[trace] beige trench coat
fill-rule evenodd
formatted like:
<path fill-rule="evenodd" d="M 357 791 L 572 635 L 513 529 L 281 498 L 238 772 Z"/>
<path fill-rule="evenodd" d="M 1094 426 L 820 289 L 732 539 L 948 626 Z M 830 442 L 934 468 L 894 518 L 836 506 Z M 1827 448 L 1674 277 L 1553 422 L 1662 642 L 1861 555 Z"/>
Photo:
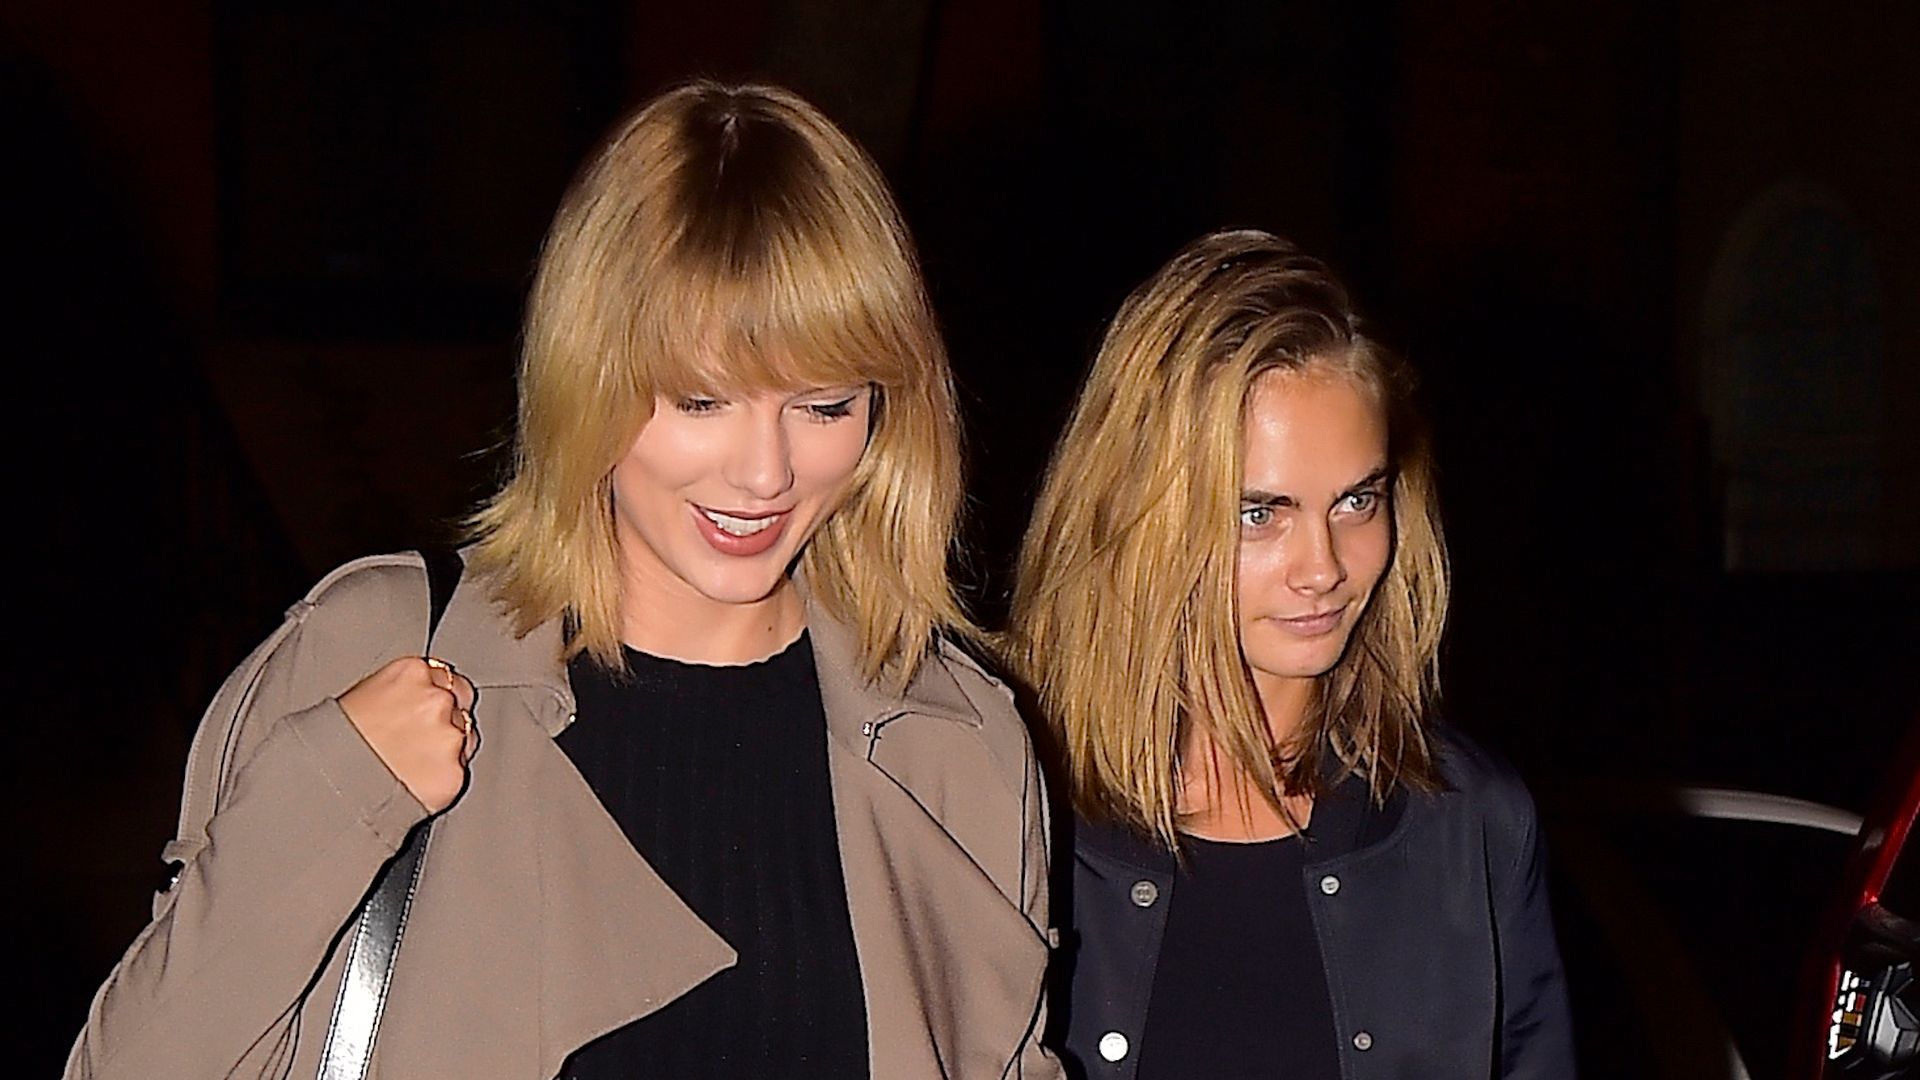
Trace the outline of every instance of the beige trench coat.
<path fill-rule="evenodd" d="M 155 898 L 154 917 L 99 991 L 65 1071 L 70 1079 L 313 1076 L 344 962 L 343 932 L 378 869 L 425 812 L 351 727 L 334 697 L 389 659 L 421 650 L 428 598 L 419 557 L 399 554 L 356 561 L 326 577 L 223 686 L 190 759 L 182 822 L 164 857 L 186 863 L 176 886 Z M 469 577 L 452 596 L 434 650 L 475 682 L 481 741 L 467 791 L 437 822 L 396 969 L 371 1071 L 377 1078 L 549 1078 L 580 1045 L 654 1011 L 735 961 L 734 951 L 672 892 L 638 853 L 552 739 L 575 718 L 555 623 L 516 641 L 482 583 Z M 878 1080 L 927 1077 L 1055 1077 L 1059 1066 L 1038 1045 L 1047 952 L 1047 829 L 1041 785 L 1029 741 L 1006 691 L 957 652 L 943 649 L 898 697 L 859 680 L 851 632 L 809 604 L 808 621 L 825 710 L 834 811 L 867 1013 L 871 1076 Z M 221 737 L 219 718 L 237 713 L 240 721 Z"/>

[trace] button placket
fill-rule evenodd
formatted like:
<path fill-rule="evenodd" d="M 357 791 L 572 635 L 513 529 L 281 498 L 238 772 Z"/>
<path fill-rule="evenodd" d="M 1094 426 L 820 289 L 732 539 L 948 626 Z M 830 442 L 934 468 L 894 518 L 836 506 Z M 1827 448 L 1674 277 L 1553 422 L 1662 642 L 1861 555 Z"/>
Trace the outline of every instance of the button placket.
<path fill-rule="evenodd" d="M 1341 891 L 1342 885 L 1341 879 L 1334 874 L 1325 874 L 1318 881 L 1319 890 L 1324 896 L 1331 897 L 1335 896 Z M 1362 1029 L 1353 1034 L 1350 1041 L 1355 1050 L 1364 1053 L 1372 1048 L 1374 1041 L 1373 1037 L 1369 1031 Z"/>

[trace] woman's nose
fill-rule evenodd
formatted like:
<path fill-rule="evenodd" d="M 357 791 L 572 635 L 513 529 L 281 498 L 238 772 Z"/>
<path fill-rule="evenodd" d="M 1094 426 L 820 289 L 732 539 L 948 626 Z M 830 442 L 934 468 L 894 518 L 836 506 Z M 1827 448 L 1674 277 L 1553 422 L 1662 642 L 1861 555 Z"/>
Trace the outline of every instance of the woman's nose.
<path fill-rule="evenodd" d="M 1347 577 L 1332 529 L 1327 523 L 1321 522 L 1295 532 L 1296 544 L 1288 567 L 1287 584 L 1296 590 L 1312 594 L 1323 594 L 1338 586 Z"/>
<path fill-rule="evenodd" d="M 742 423 L 733 436 L 723 477 L 729 484 L 759 500 L 772 500 L 785 493 L 793 483 L 791 452 L 780 409 L 752 408 L 742 411 Z"/>

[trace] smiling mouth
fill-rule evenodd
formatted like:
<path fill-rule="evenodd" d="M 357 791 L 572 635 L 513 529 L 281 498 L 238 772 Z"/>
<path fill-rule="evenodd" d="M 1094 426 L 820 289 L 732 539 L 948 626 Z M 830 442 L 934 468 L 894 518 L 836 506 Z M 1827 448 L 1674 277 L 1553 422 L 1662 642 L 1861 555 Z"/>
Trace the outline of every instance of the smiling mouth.
<path fill-rule="evenodd" d="M 1346 608 L 1342 606 L 1325 612 L 1301 616 L 1276 618 L 1275 621 L 1290 632 L 1299 636 L 1316 637 L 1331 631 L 1340 624 Z"/>
<path fill-rule="evenodd" d="M 785 512 L 776 512 L 756 517 L 741 516 L 726 513 L 701 506 L 695 508 L 721 531 L 736 537 L 746 537 L 758 534 L 773 526 L 781 519 Z"/>

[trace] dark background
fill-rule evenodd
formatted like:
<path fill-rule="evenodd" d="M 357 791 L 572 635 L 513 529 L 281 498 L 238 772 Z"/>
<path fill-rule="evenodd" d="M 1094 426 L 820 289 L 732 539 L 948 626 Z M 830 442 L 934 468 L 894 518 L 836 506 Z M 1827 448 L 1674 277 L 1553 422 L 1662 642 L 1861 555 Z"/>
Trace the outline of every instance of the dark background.
<path fill-rule="evenodd" d="M 1509 4 L 1487 0 L 1273 0 L 1143 8 L 1014 0 L 713 0 L 697 3 L 15 2 L 0 12 L 0 213 L 7 215 L 12 531 L 23 538 L 9 779 L 20 937 L 36 997 L 20 1013 L 30 1074 L 56 1069 L 94 987 L 143 921 L 191 730 L 217 681 L 321 572 L 354 555 L 439 541 L 496 476 L 511 419 L 514 328 L 541 232 L 574 166 L 616 115 L 688 74 L 771 78 L 816 100 L 882 161 L 915 229 L 964 393 L 972 450 L 971 593 L 988 623 L 1003 610 L 1011 555 L 1051 439 L 1106 319 L 1124 293 L 1194 234 L 1220 225 L 1258 225 L 1293 237 L 1347 274 L 1384 336 L 1416 361 L 1436 423 L 1458 598 L 1447 666 L 1452 717 L 1520 763 L 1546 810 L 1562 872 L 1555 887 L 1590 1075 L 1719 1077 L 1673 1041 L 1678 1029 L 1731 1026 L 1758 1077 L 1774 1075 L 1797 957 L 1845 844 L 1643 815 L 1633 793 L 1676 780 L 1737 784 L 1863 810 L 1913 705 L 1920 483 L 1920 7 L 1904 0 Z"/>

